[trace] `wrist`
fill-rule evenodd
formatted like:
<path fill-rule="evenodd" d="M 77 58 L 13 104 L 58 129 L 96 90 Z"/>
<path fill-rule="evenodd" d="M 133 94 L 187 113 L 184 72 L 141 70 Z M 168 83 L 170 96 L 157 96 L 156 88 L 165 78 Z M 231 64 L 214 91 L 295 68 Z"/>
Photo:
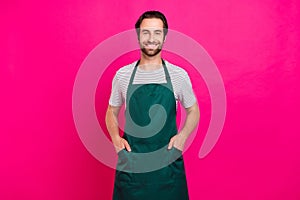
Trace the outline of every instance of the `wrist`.
<path fill-rule="evenodd" d="M 113 135 L 115 136 L 111 136 L 111 138 L 113 142 L 116 141 L 117 141 L 121 139 L 120 135 Z"/>
<path fill-rule="evenodd" d="M 184 140 L 187 140 L 188 136 L 188 134 L 183 131 L 180 131 L 178 134 L 179 137 Z"/>

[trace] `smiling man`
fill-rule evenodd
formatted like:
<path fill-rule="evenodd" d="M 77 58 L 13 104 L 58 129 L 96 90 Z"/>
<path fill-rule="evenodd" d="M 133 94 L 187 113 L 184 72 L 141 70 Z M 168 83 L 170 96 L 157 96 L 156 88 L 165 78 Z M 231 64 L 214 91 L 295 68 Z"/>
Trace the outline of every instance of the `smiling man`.
<path fill-rule="evenodd" d="M 162 20 L 155 18 L 149 19 L 145 18 L 140 26 L 142 26 L 136 28 L 138 32 L 139 41 L 140 43 L 140 47 L 143 53 L 144 54 L 141 54 L 149 57 L 153 57 L 160 53 L 162 48 L 162 45 L 165 39 L 164 29 Z"/>
<path fill-rule="evenodd" d="M 136 30 L 141 52 L 140 60 L 119 69 L 113 79 L 112 90 L 106 115 L 106 124 L 114 146 L 119 157 L 116 171 L 113 200 L 185 200 L 189 199 L 182 153 L 186 141 L 188 137 L 197 125 L 199 118 L 199 110 L 188 74 L 181 68 L 161 58 L 161 51 L 168 32 L 168 26 L 166 18 L 161 12 L 155 11 L 147 11 L 141 15 L 135 25 Z M 187 113 L 184 126 L 180 131 L 177 130 L 176 121 L 176 113 L 178 101 L 183 105 Z M 125 103 L 125 113 L 126 121 L 124 133 L 123 137 L 120 136 L 118 124 L 118 116 L 121 106 Z M 142 170 L 155 163 L 162 166 L 152 170 Z M 159 152 L 159 156 L 153 156 L 154 152 Z"/>

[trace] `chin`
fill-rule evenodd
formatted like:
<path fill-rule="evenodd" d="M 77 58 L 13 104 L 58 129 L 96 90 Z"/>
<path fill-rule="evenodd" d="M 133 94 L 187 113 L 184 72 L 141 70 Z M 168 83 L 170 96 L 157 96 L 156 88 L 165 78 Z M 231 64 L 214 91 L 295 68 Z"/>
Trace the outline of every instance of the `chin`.
<path fill-rule="evenodd" d="M 161 49 L 151 49 L 151 50 L 143 48 L 142 51 L 145 55 L 151 57 L 155 56 L 160 53 Z"/>

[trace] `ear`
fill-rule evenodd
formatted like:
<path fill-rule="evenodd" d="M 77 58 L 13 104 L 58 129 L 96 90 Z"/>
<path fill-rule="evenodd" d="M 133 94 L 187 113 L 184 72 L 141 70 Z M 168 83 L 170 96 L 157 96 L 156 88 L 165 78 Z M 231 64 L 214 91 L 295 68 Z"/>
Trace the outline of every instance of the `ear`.
<path fill-rule="evenodd" d="M 139 45 L 140 42 L 140 38 L 141 37 L 137 36 L 137 41 Z"/>

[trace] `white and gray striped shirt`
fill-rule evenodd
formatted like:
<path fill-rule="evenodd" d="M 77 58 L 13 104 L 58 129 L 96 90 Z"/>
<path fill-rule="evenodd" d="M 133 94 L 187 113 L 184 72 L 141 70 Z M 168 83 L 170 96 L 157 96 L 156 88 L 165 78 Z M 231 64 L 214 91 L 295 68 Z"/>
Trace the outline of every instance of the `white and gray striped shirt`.
<path fill-rule="evenodd" d="M 180 101 L 181 104 L 186 108 L 191 107 L 196 101 L 195 95 L 194 95 L 191 82 L 187 72 L 183 69 L 164 60 L 169 73 L 173 88 L 176 101 Z M 108 103 L 112 106 L 121 106 L 125 101 L 126 103 L 126 98 L 127 90 L 131 75 L 135 66 L 137 61 L 134 62 L 119 69 L 116 73 L 113 80 L 112 84 L 112 88 L 111 95 Z M 159 68 L 159 69 L 151 71 L 146 71 L 139 68 L 137 70 L 132 84 L 138 84 L 161 83 L 166 83 L 165 73 L 163 67 Z"/>

